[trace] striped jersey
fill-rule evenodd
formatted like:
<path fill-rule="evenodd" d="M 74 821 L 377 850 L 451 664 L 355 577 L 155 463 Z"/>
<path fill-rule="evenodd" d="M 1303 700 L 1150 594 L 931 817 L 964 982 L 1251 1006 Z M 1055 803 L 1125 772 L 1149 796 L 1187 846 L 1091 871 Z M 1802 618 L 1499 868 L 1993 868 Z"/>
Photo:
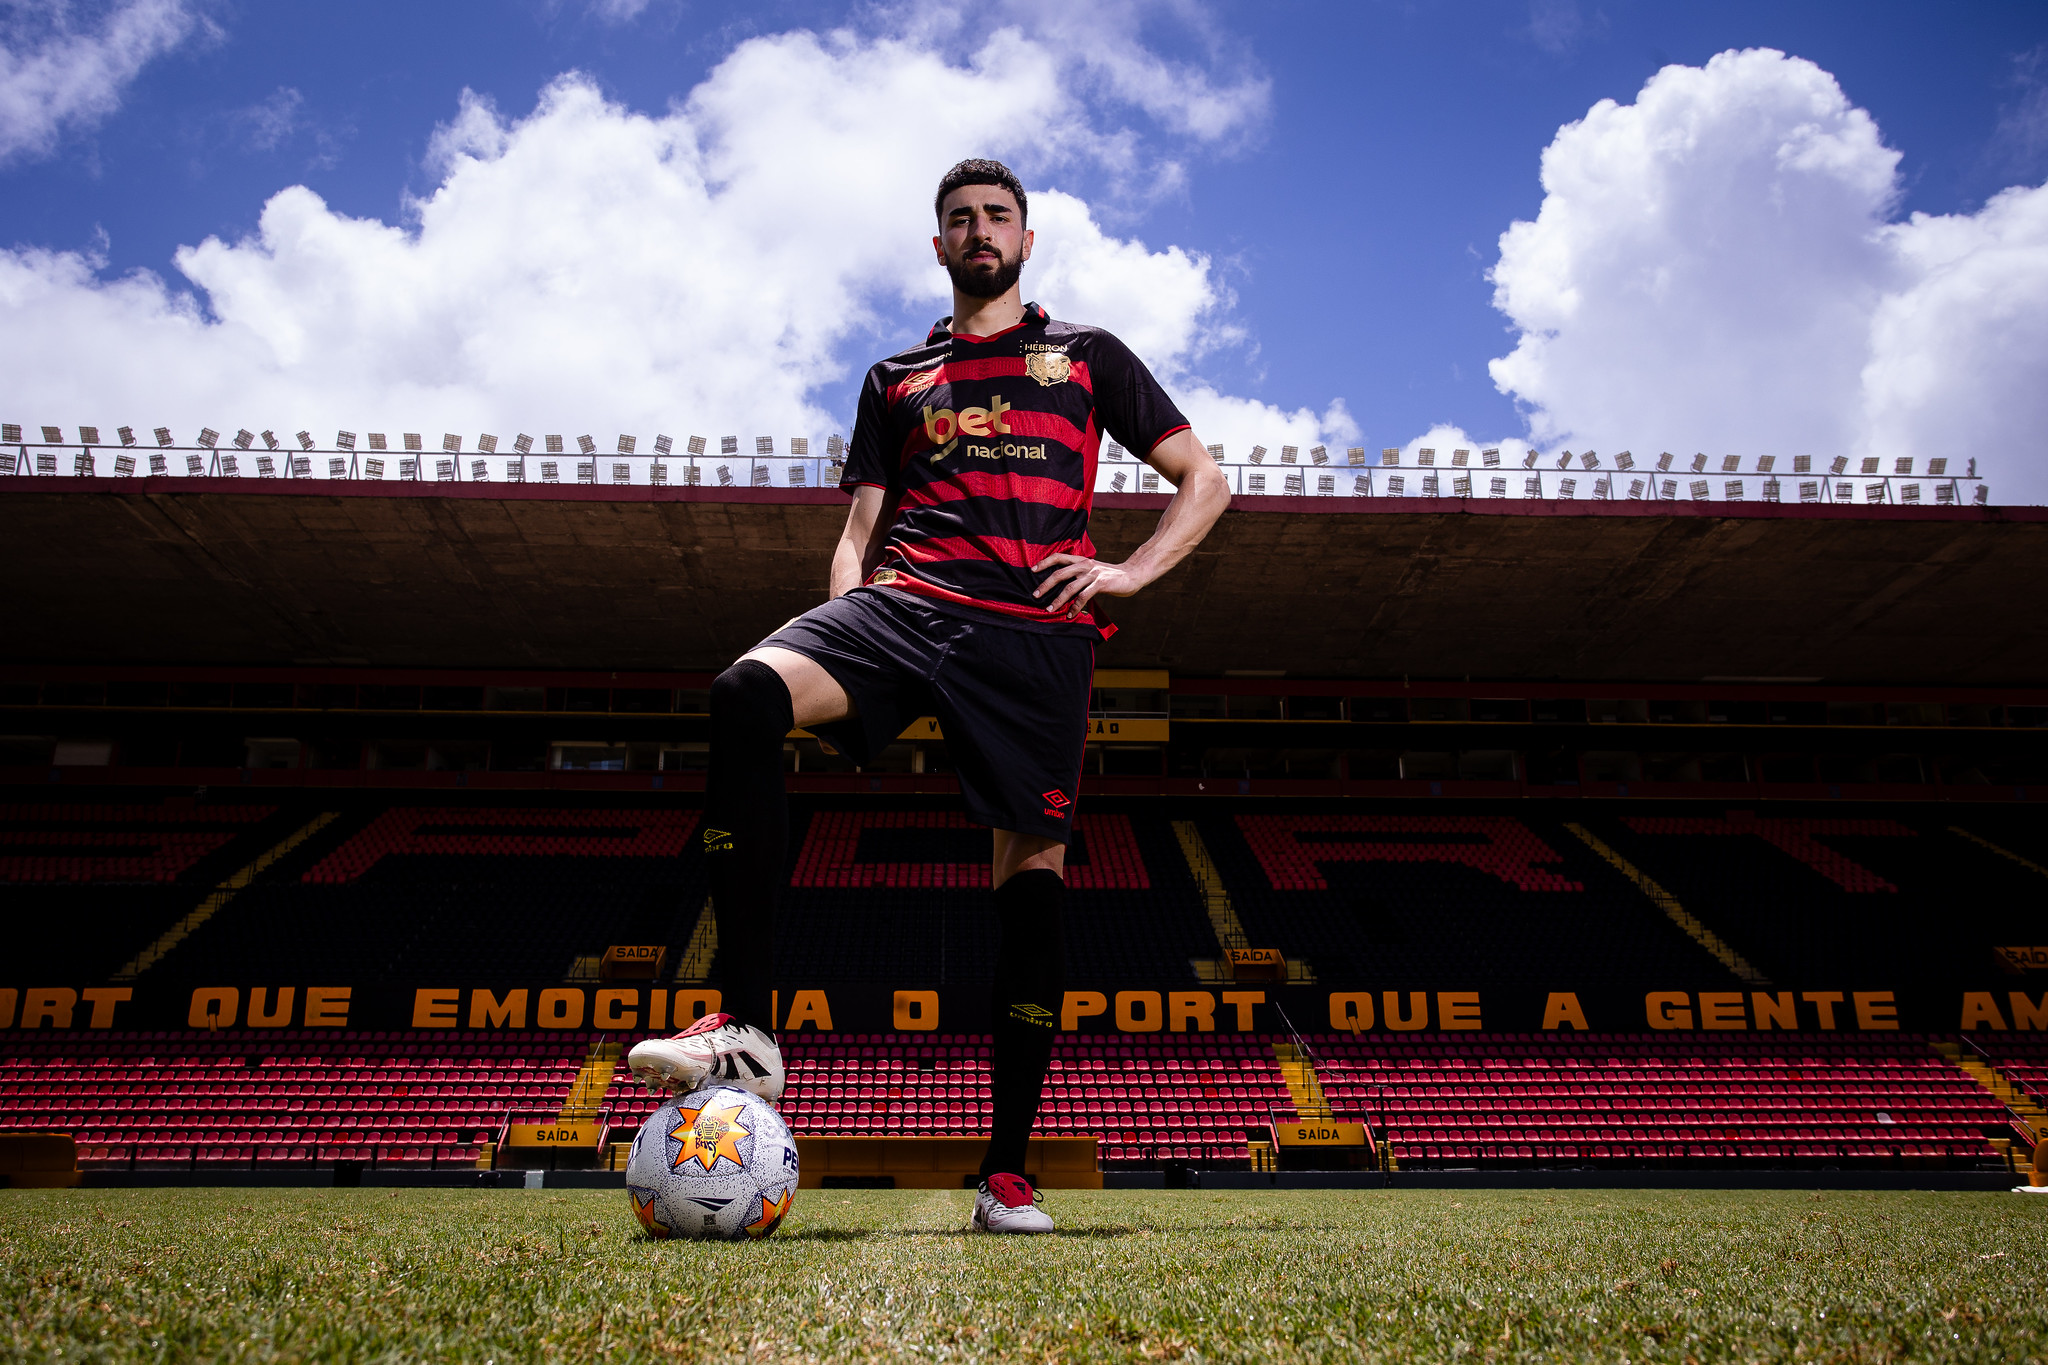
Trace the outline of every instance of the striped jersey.
<path fill-rule="evenodd" d="M 1000 613 L 1024 628 L 1097 636 L 1104 633 L 1088 611 L 1052 618 L 1032 593 L 1041 577 L 1029 568 L 1050 553 L 1096 554 L 1088 529 L 1098 454 L 1105 435 L 1142 457 L 1188 423 L 1143 363 L 1116 337 L 1103 329 L 1053 320 L 1033 302 L 1018 325 L 986 338 L 953 334 L 947 318 L 934 327 L 924 343 L 872 366 L 863 389 L 841 489 L 883 489 L 888 527 L 882 556 L 867 580 L 939 603 Z"/>

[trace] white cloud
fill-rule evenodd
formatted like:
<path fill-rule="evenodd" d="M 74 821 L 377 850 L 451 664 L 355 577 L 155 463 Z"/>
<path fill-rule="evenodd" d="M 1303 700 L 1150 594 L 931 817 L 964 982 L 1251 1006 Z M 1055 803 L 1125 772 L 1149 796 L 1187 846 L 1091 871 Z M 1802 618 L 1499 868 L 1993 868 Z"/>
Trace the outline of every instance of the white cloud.
<path fill-rule="evenodd" d="M 354 429 L 515 432 L 826 433 L 851 413 L 821 409 L 821 395 L 847 402 L 876 330 L 908 308 L 924 319 L 944 313 L 950 294 L 929 249 L 931 185 L 961 155 L 996 154 L 1043 167 L 1076 166 L 1105 145 L 1058 46 L 1009 28 L 958 59 L 905 36 L 790 33 L 743 42 L 684 100 L 659 117 L 609 103 L 587 77 L 558 78 L 527 117 L 512 120 L 472 94 L 430 141 L 428 165 L 439 181 L 400 225 L 340 215 L 304 186 L 274 194 L 247 240 L 210 239 L 176 253 L 190 292 L 147 273 L 103 281 L 96 260 L 69 252 L 0 251 L 0 366 L 42 420 L 196 428 Z M 1080 198 L 1048 188 L 1032 200 L 1038 248 L 1026 285 L 1055 315 L 1107 325 L 1232 431 L 1265 421 L 1264 434 L 1350 431 L 1340 404 L 1324 414 L 1289 413 L 1204 390 L 1190 377 L 1204 352 L 1239 340 L 1207 257 L 1109 235 Z M 949 110 L 943 131 L 926 131 L 931 108 Z"/>
<path fill-rule="evenodd" d="M 68 0 L 46 0 L 36 5 L 12 4 L 0 18 L 0 163 L 50 154 L 63 131 L 93 126 L 116 110 L 126 87 L 149 61 L 178 46 L 202 26 L 202 20 L 188 0 L 126 0 L 95 16 Z"/>
<path fill-rule="evenodd" d="M 1976 214 L 1893 221 L 1899 156 L 1825 70 L 1771 50 L 1720 53 L 1703 68 L 1665 67 L 1626 106 L 1605 100 L 1559 132 L 1542 159 L 1544 202 L 1535 222 L 1517 222 L 1502 236 L 1494 302 L 1522 333 L 1515 350 L 1490 366 L 1496 385 L 1524 406 L 1538 442 L 1743 454 L 1986 456 L 2001 500 L 2048 498 L 2048 468 L 2021 448 L 2048 420 L 2048 189 L 2011 189 Z"/>

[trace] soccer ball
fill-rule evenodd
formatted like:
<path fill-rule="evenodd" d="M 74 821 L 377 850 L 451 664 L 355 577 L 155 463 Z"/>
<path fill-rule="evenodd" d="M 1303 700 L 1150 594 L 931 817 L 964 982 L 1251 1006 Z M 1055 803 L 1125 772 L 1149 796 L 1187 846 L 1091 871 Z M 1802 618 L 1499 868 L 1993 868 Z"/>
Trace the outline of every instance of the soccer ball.
<path fill-rule="evenodd" d="M 626 1182 L 635 1217 L 652 1237 L 733 1240 L 767 1237 L 791 1208 L 798 1181 L 798 1155 L 794 1138 L 773 1108 L 757 1096 L 734 1087 L 713 1085 L 667 1102 L 641 1125 L 629 1154 Z"/>

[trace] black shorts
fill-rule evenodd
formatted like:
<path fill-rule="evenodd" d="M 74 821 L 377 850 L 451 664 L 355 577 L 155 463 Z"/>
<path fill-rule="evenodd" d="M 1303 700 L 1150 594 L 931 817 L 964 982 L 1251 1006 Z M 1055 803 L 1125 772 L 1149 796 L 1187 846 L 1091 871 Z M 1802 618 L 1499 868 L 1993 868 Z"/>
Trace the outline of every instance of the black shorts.
<path fill-rule="evenodd" d="M 972 821 L 995 827 L 1068 841 L 1086 739 L 1096 644 L 1086 637 L 1010 628 L 992 614 L 944 611 L 889 588 L 861 586 L 806 613 L 760 642 L 799 653 L 821 665 L 847 692 L 857 713 L 849 719 L 810 728 L 857 764 L 866 764 L 920 715 L 937 716 Z"/>

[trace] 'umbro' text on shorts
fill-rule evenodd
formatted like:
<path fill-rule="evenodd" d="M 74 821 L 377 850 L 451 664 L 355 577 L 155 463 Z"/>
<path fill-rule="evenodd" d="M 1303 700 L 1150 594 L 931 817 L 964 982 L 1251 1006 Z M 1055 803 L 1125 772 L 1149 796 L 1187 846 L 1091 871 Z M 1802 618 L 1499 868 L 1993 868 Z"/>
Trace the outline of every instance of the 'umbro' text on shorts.
<path fill-rule="evenodd" d="M 806 655 L 830 673 L 852 699 L 856 716 L 813 729 L 856 764 L 866 764 L 921 715 L 936 715 L 971 819 L 988 826 L 1068 840 L 1088 728 L 1095 645 L 1085 637 L 1009 627 L 992 614 L 938 610 L 907 594 L 880 587 L 859 587 L 808 612 L 760 642 Z"/>

